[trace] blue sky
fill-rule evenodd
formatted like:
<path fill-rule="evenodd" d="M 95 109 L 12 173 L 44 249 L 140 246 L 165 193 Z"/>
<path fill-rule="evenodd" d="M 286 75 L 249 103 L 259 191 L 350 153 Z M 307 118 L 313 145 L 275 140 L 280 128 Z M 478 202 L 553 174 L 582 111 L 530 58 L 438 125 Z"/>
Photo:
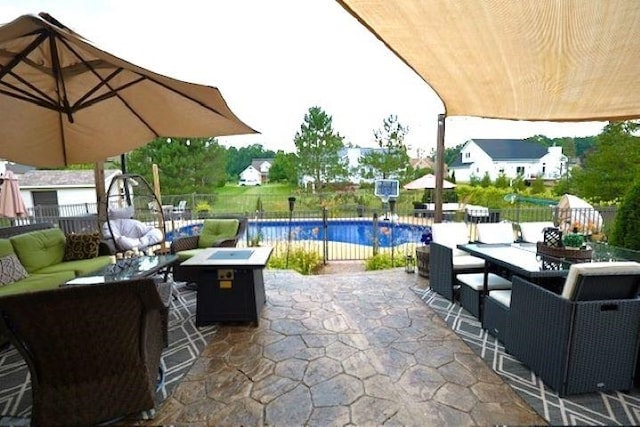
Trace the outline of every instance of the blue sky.
<path fill-rule="evenodd" d="M 251 127 L 260 131 L 260 135 L 230 137 L 221 139 L 224 144 L 240 146 L 257 143 L 273 150 L 295 151 L 293 139 L 310 107 L 317 105 L 333 117 L 333 128 L 352 144 L 367 147 L 374 146 L 373 131 L 382 127 L 383 119 L 393 113 L 409 130 L 406 140 L 413 152 L 419 148 L 428 153 L 435 148 L 437 115 L 444 111 L 442 104 L 430 87 L 333 0 L 182 0 L 178 1 L 122 0 L 0 0 L 0 22 L 8 22 L 23 14 L 47 12 L 101 48 L 139 66 L 181 80 L 218 87 L 234 112 Z M 468 117 L 449 117 L 444 144 L 449 148 L 472 138 L 524 138 L 537 134 L 553 137 L 596 135 L 605 123 L 536 123 L 481 119 Z"/>

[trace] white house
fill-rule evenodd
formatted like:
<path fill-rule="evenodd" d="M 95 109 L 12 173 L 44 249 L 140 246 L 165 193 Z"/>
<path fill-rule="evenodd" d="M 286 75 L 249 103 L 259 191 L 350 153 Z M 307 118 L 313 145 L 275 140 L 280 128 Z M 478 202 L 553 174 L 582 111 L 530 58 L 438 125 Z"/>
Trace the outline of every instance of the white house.
<path fill-rule="evenodd" d="M 269 181 L 268 180 L 269 171 L 273 163 L 273 159 L 253 159 L 251 164 L 246 168 L 238 175 L 241 180 L 252 181 L 257 181 L 261 183 L 265 183 Z"/>
<path fill-rule="evenodd" d="M 27 209 L 40 205 L 58 205 L 87 204 L 89 211 L 85 213 L 96 213 L 96 207 L 97 199 L 96 195 L 94 170 L 37 170 L 33 169 L 18 176 L 20 191 Z M 105 188 L 109 188 L 112 178 L 116 175 L 122 174 L 120 170 L 105 170 Z"/>
<path fill-rule="evenodd" d="M 455 173 L 456 181 L 461 182 L 469 182 L 473 176 L 481 180 L 487 172 L 492 181 L 502 174 L 509 178 L 514 178 L 521 176 L 526 179 L 533 179 L 540 175 L 543 179 L 557 179 L 567 172 L 567 157 L 562 154 L 562 147 L 545 147 L 533 142 L 511 139 L 471 139 L 465 143 L 458 159 L 448 166 L 449 174 Z"/>

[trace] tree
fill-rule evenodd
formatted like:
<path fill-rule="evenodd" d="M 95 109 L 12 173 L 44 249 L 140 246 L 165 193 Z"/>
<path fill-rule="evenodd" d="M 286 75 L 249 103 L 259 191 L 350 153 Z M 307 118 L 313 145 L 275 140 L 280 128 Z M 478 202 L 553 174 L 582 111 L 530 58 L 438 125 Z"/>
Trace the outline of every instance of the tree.
<path fill-rule="evenodd" d="M 217 140 L 202 138 L 157 138 L 150 143 L 127 154 L 127 167 L 130 172 L 141 174 L 148 182 L 153 182 L 152 169 L 152 164 L 157 164 L 160 172 L 162 194 L 212 193 L 213 188 L 224 185 L 225 181 L 226 149 L 218 144 Z"/>
<path fill-rule="evenodd" d="M 637 122 L 630 121 L 626 122 L 610 122 L 596 139 L 596 143 L 593 149 L 586 154 L 582 170 L 574 168 L 572 172 L 572 180 L 578 194 L 595 202 L 610 201 L 623 197 L 630 184 L 640 172 L 640 139 L 632 134 L 639 126 Z"/>
<path fill-rule="evenodd" d="M 409 164 L 409 157 L 407 153 L 407 148 L 403 141 L 409 129 L 398 122 L 397 116 L 391 115 L 383 120 L 383 128 L 374 131 L 374 136 L 377 143 L 381 150 L 372 151 L 362 156 L 360 163 L 363 168 L 364 176 L 368 178 L 381 179 L 387 179 L 392 178 L 401 179 L 406 178 Z"/>
<path fill-rule="evenodd" d="M 282 151 L 278 151 L 275 156 L 271 167 L 269 170 L 269 180 L 272 182 L 287 182 L 291 184 L 298 184 L 298 174 L 297 169 L 298 159 L 296 153 L 286 153 Z"/>
<path fill-rule="evenodd" d="M 339 178 L 344 178 L 348 175 L 346 163 L 340 159 L 339 152 L 344 146 L 343 137 L 333 131 L 332 124 L 332 117 L 326 114 L 320 107 L 315 106 L 310 108 L 299 131 L 295 135 L 294 142 L 297 149 L 298 161 L 298 170 L 301 176 L 307 175 L 313 177 L 318 186 L 334 181 Z"/>
<path fill-rule="evenodd" d="M 640 180 L 636 180 L 625 196 L 617 212 L 614 225 L 609 237 L 609 242 L 613 245 L 635 250 L 640 250 L 640 218 L 637 213 L 640 212 Z"/>

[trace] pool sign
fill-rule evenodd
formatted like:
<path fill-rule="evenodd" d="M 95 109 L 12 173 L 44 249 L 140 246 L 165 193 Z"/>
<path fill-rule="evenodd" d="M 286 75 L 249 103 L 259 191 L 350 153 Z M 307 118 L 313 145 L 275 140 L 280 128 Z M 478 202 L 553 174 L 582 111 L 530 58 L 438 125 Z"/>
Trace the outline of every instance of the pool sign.
<path fill-rule="evenodd" d="M 374 195 L 384 200 L 382 201 L 387 201 L 391 198 L 397 198 L 399 195 L 399 180 L 384 179 L 380 179 L 375 181 L 374 191 Z"/>

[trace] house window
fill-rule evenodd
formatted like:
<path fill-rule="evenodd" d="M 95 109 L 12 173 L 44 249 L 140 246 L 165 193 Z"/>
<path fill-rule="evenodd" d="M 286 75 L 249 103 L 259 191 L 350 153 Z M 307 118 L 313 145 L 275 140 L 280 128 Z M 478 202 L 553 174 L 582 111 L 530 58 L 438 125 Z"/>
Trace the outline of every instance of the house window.
<path fill-rule="evenodd" d="M 504 168 L 500 168 L 498 172 L 500 173 L 498 174 L 504 174 Z"/>
<path fill-rule="evenodd" d="M 523 166 L 518 166 L 517 165 L 516 170 L 517 175 L 524 175 L 525 171 L 525 167 Z"/>
<path fill-rule="evenodd" d="M 546 168 L 546 163 L 543 163 L 542 168 L 542 174 L 545 174 Z"/>
<path fill-rule="evenodd" d="M 471 158 L 470 157 L 470 152 L 466 152 L 465 155 L 465 159 Z"/>

